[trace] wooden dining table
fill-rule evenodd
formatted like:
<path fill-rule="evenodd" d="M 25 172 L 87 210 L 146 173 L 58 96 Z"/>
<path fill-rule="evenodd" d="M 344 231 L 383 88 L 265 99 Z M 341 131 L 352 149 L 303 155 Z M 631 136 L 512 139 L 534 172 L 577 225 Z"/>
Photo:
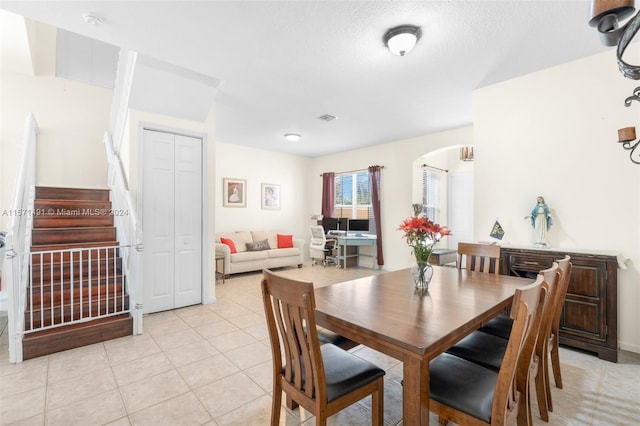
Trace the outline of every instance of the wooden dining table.
<path fill-rule="evenodd" d="M 316 320 L 318 324 L 346 337 L 403 362 L 403 426 L 429 425 L 429 362 L 462 338 L 480 327 L 487 321 L 508 307 L 516 290 L 534 282 L 530 279 L 461 270 L 455 268 L 434 266 L 434 273 L 427 292 L 416 290 L 409 269 L 394 271 L 339 283 L 315 289 L 316 309 Z"/>

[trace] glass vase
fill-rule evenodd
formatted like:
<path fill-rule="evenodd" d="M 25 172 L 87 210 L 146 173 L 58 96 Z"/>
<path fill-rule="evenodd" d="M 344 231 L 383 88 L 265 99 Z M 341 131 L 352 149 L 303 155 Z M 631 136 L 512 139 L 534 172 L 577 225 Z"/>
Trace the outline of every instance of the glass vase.
<path fill-rule="evenodd" d="M 428 263 L 428 260 L 420 259 L 421 260 L 416 259 L 416 262 L 412 265 L 411 270 L 412 277 L 416 288 L 422 290 L 427 290 L 430 282 L 433 275 L 433 269 L 432 265 Z"/>

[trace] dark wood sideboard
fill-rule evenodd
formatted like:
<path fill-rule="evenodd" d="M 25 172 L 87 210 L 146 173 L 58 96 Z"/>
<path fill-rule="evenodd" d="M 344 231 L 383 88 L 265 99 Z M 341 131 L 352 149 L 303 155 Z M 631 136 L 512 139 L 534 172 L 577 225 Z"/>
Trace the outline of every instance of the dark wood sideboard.
<path fill-rule="evenodd" d="M 571 256 L 572 272 L 560 323 L 560 344 L 597 353 L 599 358 L 614 362 L 618 359 L 617 315 L 617 288 L 618 268 L 617 257 L 613 254 L 605 254 L 576 251 L 567 251 L 560 249 L 542 249 L 506 246 L 501 248 L 501 274 L 534 278 L 539 271 L 550 267 L 555 259 L 560 259 L 567 255 Z"/>

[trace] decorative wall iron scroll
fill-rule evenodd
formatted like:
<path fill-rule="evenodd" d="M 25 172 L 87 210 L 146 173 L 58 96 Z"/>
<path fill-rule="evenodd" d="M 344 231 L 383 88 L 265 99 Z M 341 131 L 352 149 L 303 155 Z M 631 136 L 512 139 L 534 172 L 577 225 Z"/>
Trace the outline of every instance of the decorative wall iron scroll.
<path fill-rule="evenodd" d="M 635 13 L 634 0 L 592 0 L 591 7 L 591 18 L 588 25 L 596 27 L 600 34 L 602 43 L 608 46 L 617 46 L 616 52 L 619 71 L 628 79 L 640 80 L 640 66 L 630 64 L 623 60 L 624 51 L 640 29 L 640 13 L 636 14 L 623 26 L 619 26 L 619 22 Z M 640 165 L 640 149 L 636 149 L 640 146 L 640 140 L 636 141 L 636 127 L 627 127 L 618 130 L 618 141 L 624 149 L 630 151 L 630 158 L 633 163 Z M 634 100 L 640 102 L 640 87 L 637 87 L 630 96 L 625 99 L 625 106 L 629 108 Z"/>
<path fill-rule="evenodd" d="M 640 145 L 640 140 L 636 141 L 636 134 L 635 127 L 626 127 L 618 130 L 618 141 L 624 149 L 630 151 L 630 158 L 633 163 L 640 165 L 640 148 L 638 151 L 637 149 Z"/>
<path fill-rule="evenodd" d="M 618 130 L 618 142 L 621 143 L 623 148 L 630 151 L 630 158 L 633 163 L 640 164 L 640 149 L 636 150 L 640 145 L 640 140 L 636 141 L 636 131 L 635 127 L 627 127 Z M 625 106 L 627 107 L 631 106 L 632 102 L 636 101 L 640 102 L 640 87 L 636 87 L 633 92 L 633 95 L 626 98 L 625 101 Z"/>
<path fill-rule="evenodd" d="M 622 59 L 625 50 L 640 28 L 640 14 L 635 15 L 625 27 L 626 28 L 617 46 L 617 59 L 620 72 L 627 78 L 638 80 L 640 79 L 640 66 L 629 64 Z"/>
<path fill-rule="evenodd" d="M 640 66 L 627 63 L 623 58 L 624 53 L 629 44 L 640 28 L 640 13 L 631 18 L 627 23 L 622 26 L 619 25 L 620 21 L 632 15 L 635 10 L 634 4 L 634 0 L 592 0 L 591 9 L 591 17 L 589 24 L 597 29 L 600 34 L 602 43 L 608 46 L 615 46 L 617 43 L 617 58 L 619 69 L 625 77 L 636 80 L 640 79 Z"/>

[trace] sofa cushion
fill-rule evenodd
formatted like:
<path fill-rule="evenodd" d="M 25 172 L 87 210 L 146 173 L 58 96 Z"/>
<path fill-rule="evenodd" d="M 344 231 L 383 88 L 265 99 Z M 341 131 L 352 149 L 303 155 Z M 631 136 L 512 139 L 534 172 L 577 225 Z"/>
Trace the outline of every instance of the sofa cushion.
<path fill-rule="evenodd" d="M 257 251 L 270 250 L 271 248 L 267 239 L 263 239 L 265 240 L 262 240 L 250 243 L 246 243 L 247 249 L 247 251 Z"/>
<path fill-rule="evenodd" d="M 251 231 L 252 239 L 253 242 L 259 241 L 267 239 L 271 248 L 275 248 L 278 247 L 277 243 L 277 233 L 274 231 Z"/>
<path fill-rule="evenodd" d="M 230 256 L 230 263 L 239 263 L 244 262 L 266 260 L 268 251 L 247 251 L 237 253 Z"/>
<path fill-rule="evenodd" d="M 290 248 L 280 249 L 273 249 L 269 250 L 266 252 L 269 258 L 278 258 L 285 257 L 296 256 L 300 255 L 300 248 L 294 247 Z"/>
<path fill-rule="evenodd" d="M 223 237 L 220 237 L 220 241 L 221 243 L 226 245 L 229 246 L 230 252 L 231 254 L 236 253 L 237 253 L 237 249 L 232 239 L 228 239 Z"/>
<path fill-rule="evenodd" d="M 216 236 L 218 239 L 222 238 L 226 238 L 232 240 L 235 246 L 238 253 L 247 251 L 246 247 L 246 243 L 254 241 L 250 232 L 248 231 L 240 231 L 236 232 L 226 232 L 216 233 Z"/>
<path fill-rule="evenodd" d="M 277 234 L 277 248 L 281 249 L 282 248 L 289 248 L 293 247 L 293 235 L 289 235 Z"/>

